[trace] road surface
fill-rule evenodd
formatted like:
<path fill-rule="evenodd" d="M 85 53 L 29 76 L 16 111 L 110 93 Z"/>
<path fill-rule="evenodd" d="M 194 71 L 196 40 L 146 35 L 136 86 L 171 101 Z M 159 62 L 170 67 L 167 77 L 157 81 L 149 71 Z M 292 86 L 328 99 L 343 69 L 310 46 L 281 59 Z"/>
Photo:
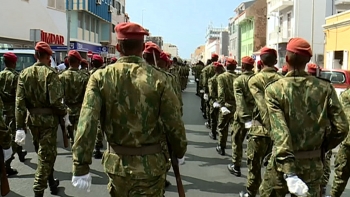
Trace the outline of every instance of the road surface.
<path fill-rule="evenodd" d="M 227 197 L 238 196 L 238 194 L 244 187 L 246 180 L 247 170 L 244 158 L 242 169 L 242 177 L 238 178 L 229 173 L 226 166 L 231 162 L 231 148 L 226 151 L 227 156 L 221 156 L 217 154 L 215 150 L 216 142 L 212 140 L 208 137 L 209 130 L 205 128 L 204 124 L 205 120 L 202 117 L 199 109 L 200 101 L 199 97 L 195 96 L 195 85 L 192 76 L 188 87 L 183 93 L 184 109 L 184 115 L 183 119 L 186 127 L 188 142 L 188 150 L 186 154 L 186 163 L 180 167 L 185 190 L 188 197 Z M 81 196 L 88 197 L 105 197 L 109 196 L 106 187 L 108 179 L 103 170 L 100 160 L 93 159 L 93 163 L 91 166 L 91 172 L 93 177 L 92 182 L 91 192 L 89 193 L 75 189 L 71 184 L 72 157 L 69 149 L 63 149 L 61 132 L 59 130 L 58 141 L 58 154 L 55 166 L 55 176 L 60 179 L 60 193 L 56 196 L 67 197 L 77 197 Z M 19 174 L 9 179 L 10 181 L 11 192 L 7 197 L 26 197 L 33 196 L 32 186 L 35 171 L 37 164 L 37 158 L 30 140 L 28 136 L 25 147 L 29 152 L 25 163 L 20 163 L 16 158 L 13 163 L 13 167 L 19 170 Z M 171 170 L 168 175 L 168 179 L 172 184 L 167 190 L 165 196 L 170 197 L 178 197 L 174 176 Z M 343 196 L 350 196 L 350 187 L 349 183 Z M 50 194 L 49 189 L 45 190 L 45 197 L 55 196 Z M 229 138 L 228 147 L 231 147 L 230 143 L 230 136 Z M 331 182 L 334 174 L 332 170 Z"/>

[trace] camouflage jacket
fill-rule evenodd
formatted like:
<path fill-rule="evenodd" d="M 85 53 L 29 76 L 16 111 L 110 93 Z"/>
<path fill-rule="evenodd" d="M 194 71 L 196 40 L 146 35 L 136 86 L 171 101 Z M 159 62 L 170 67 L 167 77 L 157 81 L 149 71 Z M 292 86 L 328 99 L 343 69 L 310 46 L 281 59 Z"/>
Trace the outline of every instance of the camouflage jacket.
<path fill-rule="evenodd" d="M 283 77 L 282 76 L 276 72 L 275 68 L 271 68 L 265 68 L 263 69 L 248 80 L 248 86 L 253 97 L 255 101 L 255 105 L 253 115 L 253 119 L 259 121 L 265 129 L 251 130 L 250 133 L 252 135 L 268 136 L 268 132 L 270 129 L 270 121 L 269 116 L 266 105 L 264 93 L 265 91 L 265 86 L 269 83 L 279 79 Z"/>
<path fill-rule="evenodd" d="M 5 122 L 4 118 L 0 118 L 0 146 L 5 150 L 10 148 L 11 146 L 12 138 L 10 129 L 7 126 Z M 3 113 L 4 105 L 1 99 L 0 100 L 0 117 L 3 117 Z"/>
<path fill-rule="evenodd" d="M 4 108 L 3 109 L 4 113 L 8 116 L 15 116 L 15 110 L 16 92 L 18 80 L 19 73 L 14 69 L 10 68 L 5 68 L 4 70 L 0 72 L 0 96 L 4 104 Z"/>
<path fill-rule="evenodd" d="M 220 74 L 216 74 L 211 78 L 209 80 L 208 85 L 209 93 L 208 91 L 209 99 L 209 100 L 214 102 L 218 100 L 218 84 L 217 79 Z"/>
<path fill-rule="evenodd" d="M 85 75 L 89 78 L 90 74 L 88 70 L 86 69 L 81 69 L 78 71 Z"/>
<path fill-rule="evenodd" d="M 192 68 L 193 70 L 194 68 L 195 78 L 196 80 L 197 78 L 200 82 L 199 78 L 200 80 L 200 76 L 202 71 L 204 67 L 204 66 L 199 64 Z"/>
<path fill-rule="evenodd" d="M 187 142 L 184 124 L 178 111 L 180 105 L 179 101 L 167 79 L 166 75 L 146 63 L 141 57 L 133 56 L 120 57 L 115 64 L 110 65 L 104 69 L 100 69 L 91 75 L 86 90 L 75 138 L 76 142 L 72 148 L 73 160 L 73 175 L 77 176 L 86 175 L 89 171 L 89 166 L 92 161 L 92 153 L 94 148 L 97 131 L 97 125 L 99 118 L 101 121 L 101 125 L 108 142 L 111 146 L 116 145 L 128 147 L 140 147 L 158 144 L 162 141 L 164 131 L 172 147 L 174 154 L 179 158 L 183 157 L 187 148 Z M 137 179 L 143 179 L 152 176 L 158 176 L 166 172 L 167 162 L 163 153 L 158 153 L 153 155 L 135 156 L 128 156 L 113 154 L 105 154 L 102 162 L 105 168 L 105 172 L 122 176 L 130 176 Z M 159 126 L 159 121 L 162 121 L 162 130 Z"/>
<path fill-rule="evenodd" d="M 72 68 L 71 66 L 70 68 L 61 74 L 59 76 L 63 89 L 64 95 L 64 100 L 65 104 L 69 107 L 70 111 L 70 116 L 79 116 L 80 111 L 82 102 L 83 102 L 86 87 L 88 80 L 88 79 L 85 74 L 81 72 L 76 68 Z"/>
<path fill-rule="evenodd" d="M 343 91 L 340 95 L 340 101 L 342 105 L 344 111 L 347 118 L 348 122 L 350 122 L 350 88 L 346 89 L 348 90 Z M 349 132 L 346 138 L 342 143 L 344 145 L 348 147 L 350 147 L 350 132 Z"/>
<path fill-rule="evenodd" d="M 233 84 L 235 80 L 238 76 L 234 71 L 227 71 L 217 77 L 218 93 L 218 102 L 223 108 L 224 106 L 227 107 L 233 114 L 236 108 L 236 103 L 234 93 L 234 88 Z"/>
<path fill-rule="evenodd" d="M 248 84 L 248 80 L 254 75 L 254 71 L 244 71 L 239 77 L 235 79 L 234 84 L 234 91 L 236 103 L 236 113 L 241 123 L 244 123 L 249 121 L 252 120 L 252 114 L 255 103 L 254 99 L 249 89 Z"/>
<path fill-rule="evenodd" d="M 271 133 L 274 143 L 273 154 L 275 158 L 277 170 L 286 173 L 294 173 L 299 166 L 296 165 L 295 154 L 299 152 L 307 151 L 320 150 L 324 141 L 327 141 L 327 150 L 334 148 L 344 139 L 348 132 L 349 128 L 346 116 L 339 101 L 334 88 L 330 83 L 324 80 L 311 76 L 304 71 L 290 71 L 282 78 L 268 85 L 265 91 L 265 97 L 268 111 L 270 115 L 271 123 Z M 319 170 L 323 169 L 320 157 L 315 162 L 313 166 Z"/>
<path fill-rule="evenodd" d="M 202 86 L 204 89 L 205 93 L 209 93 L 209 89 L 208 84 L 210 78 L 212 78 L 215 74 L 215 68 L 212 62 L 212 64 L 209 65 L 203 68 L 202 72 L 203 74 L 202 73 L 202 78 L 201 83 L 202 81 Z"/>
<path fill-rule="evenodd" d="M 67 111 L 66 105 L 62 104 L 62 100 L 64 95 L 62 86 L 59 79 L 58 73 L 51 67 L 38 62 L 34 64 L 34 65 L 24 69 L 20 74 L 18 80 L 18 85 L 16 95 L 16 112 L 15 110 L 16 125 L 17 129 L 21 128 L 25 128 L 25 124 L 26 116 L 27 109 L 38 108 L 51 108 L 55 114 L 50 115 L 34 114 L 30 114 L 28 120 L 28 125 L 38 126 L 53 127 L 58 125 L 58 119 L 57 115 L 65 115 Z"/>

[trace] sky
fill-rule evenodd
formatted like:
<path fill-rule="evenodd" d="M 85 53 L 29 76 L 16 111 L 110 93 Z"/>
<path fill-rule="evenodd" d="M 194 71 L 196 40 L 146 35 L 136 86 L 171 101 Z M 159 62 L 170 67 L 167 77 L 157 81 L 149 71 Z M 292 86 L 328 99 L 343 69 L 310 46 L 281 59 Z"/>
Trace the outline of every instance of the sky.
<path fill-rule="evenodd" d="M 126 0 L 126 13 L 128 13 L 131 22 L 137 23 L 150 30 L 151 36 L 163 36 L 163 43 L 170 43 L 176 45 L 178 48 L 180 58 L 190 58 L 191 55 L 198 46 L 205 44 L 206 31 L 210 23 L 212 23 L 213 27 L 227 27 L 229 20 L 229 18 L 235 16 L 234 10 L 241 2 L 249 0 Z"/>

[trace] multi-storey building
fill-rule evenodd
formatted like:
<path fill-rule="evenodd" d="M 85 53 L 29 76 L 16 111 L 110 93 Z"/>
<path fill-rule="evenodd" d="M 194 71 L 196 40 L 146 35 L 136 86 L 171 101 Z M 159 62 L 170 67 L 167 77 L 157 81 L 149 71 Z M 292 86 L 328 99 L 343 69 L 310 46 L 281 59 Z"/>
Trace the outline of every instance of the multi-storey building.
<path fill-rule="evenodd" d="M 215 28 L 210 24 L 207 29 L 206 41 L 205 46 L 205 53 L 204 58 L 205 60 L 210 59 L 211 59 L 211 54 L 216 53 L 216 54 L 220 54 L 220 42 L 221 32 L 226 31 L 227 31 L 226 28 Z"/>
<path fill-rule="evenodd" d="M 171 54 L 171 57 L 177 57 L 178 55 L 178 50 L 177 46 L 169 43 L 164 43 L 162 47 L 163 51 L 164 51 Z"/>
<path fill-rule="evenodd" d="M 112 15 L 112 25 L 111 42 L 108 49 L 109 53 L 108 52 L 108 57 L 119 57 L 120 55 L 118 51 L 116 49 L 117 40 L 116 36 L 115 27 L 116 25 L 122 22 L 127 22 L 129 21 L 129 17 L 127 13 L 125 11 L 125 0 L 111 0 L 110 5 L 111 5 Z"/>
<path fill-rule="evenodd" d="M 198 62 L 199 61 L 203 61 L 201 62 L 206 63 L 204 58 L 205 50 L 205 45 L 200 45 L 202 46 L 197 47 L 194 52 L 194 53 L 191 54 L 191 63 L 193 64 Z"/>
<path fill-rule="evenodd" d="M 146 42 L 150 41 L 156 44 L 161 48 L 162 48 L 163 44 L 163 38 L 160 36 L 146 36 L 145 40 Z"/>

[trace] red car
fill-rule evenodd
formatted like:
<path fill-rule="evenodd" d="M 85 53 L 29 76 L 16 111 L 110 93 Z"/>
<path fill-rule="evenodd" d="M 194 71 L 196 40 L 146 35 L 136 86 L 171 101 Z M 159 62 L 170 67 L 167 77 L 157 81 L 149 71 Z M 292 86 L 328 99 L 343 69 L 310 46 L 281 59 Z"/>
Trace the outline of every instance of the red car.
<path fill-rule="evenodd" d="M 345 90 L 349 87 L 350 87 L 350 72 L 349 70 L 335 69 L 323 69 L 320 74 L 320 77 L 326 79 L 330 80 L 333 86 L 334 86 L 338 96 L 339 96 L 341 92 Z"/>

